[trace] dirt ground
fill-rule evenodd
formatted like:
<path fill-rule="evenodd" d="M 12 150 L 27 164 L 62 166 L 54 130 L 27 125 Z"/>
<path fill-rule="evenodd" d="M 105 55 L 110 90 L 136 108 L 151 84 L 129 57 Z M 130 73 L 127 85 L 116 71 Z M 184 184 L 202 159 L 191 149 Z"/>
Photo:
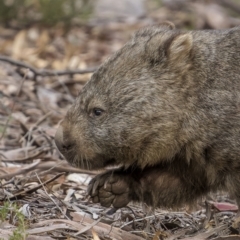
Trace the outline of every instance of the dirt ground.
<path fill-rule="evenodd" d="M 117 210 L 112 208 L 107 209 L 91 202 L 85 192 L 89 181 L 97 173 L 71 167 L 57 151 L 54 142 L 54 135 L 59 123 L 83 86 L 88 80 L 95 69 L 110 55 L 117 50 L 128 40 L 135 30 L 150 24 L 156 24 L 166 20 L 171 21 L 180 29 L 213 29 L 228 28 L 240 25 L 240 1 L 221 0 L 215 1 L 166 0 L 160 5 L 149 4 L 147 13 L 137 18 L 119 19 L 104 21 L 93 20 L 84 25 L 74 25 L 68 30 L 61 26 L 49 28 L 36 24 L 23 28 L 0 27 L 0 177 L 1 181 L 0 198 L 0 239 L 18 240 L 23 239 L 35 240 L 66 239 L 114 239 L 118 240 L 163 239 L 240 239 L 240 221 L 235 216 L 238 209 L 231 197 L 224 193 L 217 193 L 199 201 L 198 206 L 187 206 L 183 209 L 157 209 L 153 210 L 143 204 L 131 204 L 126 208 Z"/>

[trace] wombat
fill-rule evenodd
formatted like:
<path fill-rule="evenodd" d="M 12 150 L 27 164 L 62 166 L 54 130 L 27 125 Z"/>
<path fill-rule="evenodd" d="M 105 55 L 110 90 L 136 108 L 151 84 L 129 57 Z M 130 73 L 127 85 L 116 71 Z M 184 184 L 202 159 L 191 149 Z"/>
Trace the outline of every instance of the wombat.
<path fill-rule="evenodd" d="M 93 201 L 107 207 L 112 206 L 119 208 L 126 206 L 130 201 L 144 202 L 149 205 L 156 207 L 174 208 L 193 203 L 200 197 L 205 196 L 208 192 L 225 189 L 234 196 L 240 207 L 240 28 L 219 30 L 180 31 L 167 24 L 158 26 L 147 27 L 138 31 L 130 41 L 98 68 L 84 87 L 74 103 L 71 107 L 56 133 L 56 145 L 60 151 L 72 165 L 85 169 L 100 169 L 111 166 L 116 167 L 97 176 L 90 182 L 88 192 Z"/>

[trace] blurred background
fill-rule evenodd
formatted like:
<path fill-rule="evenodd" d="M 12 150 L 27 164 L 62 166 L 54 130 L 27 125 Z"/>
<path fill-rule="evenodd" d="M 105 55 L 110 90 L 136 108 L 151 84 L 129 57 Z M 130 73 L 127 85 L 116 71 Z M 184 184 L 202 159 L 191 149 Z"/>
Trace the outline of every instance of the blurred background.
<path fill-rule="evenodd" d="M 83 69 L 87 66 L 93 66 L 98 65 L 110 54 L 120 48 L 136 29 L 146 25 L 168 21 L 172 21 L 179 29 L 218 29 L 229 28 L 240 24 L 240 0 L 123 0 L 119 1 L 107 0 L 0 0 L 0 53 L 32 64 L 38 68 L 67 69 L 79 68 Z"/>

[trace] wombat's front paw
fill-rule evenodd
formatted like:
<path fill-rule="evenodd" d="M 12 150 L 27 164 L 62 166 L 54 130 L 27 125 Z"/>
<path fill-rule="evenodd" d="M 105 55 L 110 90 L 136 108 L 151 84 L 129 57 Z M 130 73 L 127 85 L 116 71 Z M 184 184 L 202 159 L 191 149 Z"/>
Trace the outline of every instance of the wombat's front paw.
<path fill-rule="evenodd" d="M 120 173 L 114 173 L 111 171 L 108 172 L 103 174 L 98 175 L 94 178 L 91 181 L 88 187 L 88 193 L 91 197 L 94 203 L 98 203 L 99 202 L 102 206 L 109 207 L 112 205 L 113 207 L 118 208 L 125 207 L 131 200 L 130 194 L 129 177 Z"/>

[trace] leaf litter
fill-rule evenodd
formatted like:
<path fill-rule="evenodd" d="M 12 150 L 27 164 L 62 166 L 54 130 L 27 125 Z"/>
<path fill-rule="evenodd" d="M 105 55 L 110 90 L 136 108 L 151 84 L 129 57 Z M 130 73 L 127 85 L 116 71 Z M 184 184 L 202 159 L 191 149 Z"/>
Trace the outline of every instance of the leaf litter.
<path fill-rule="evenodd" d="M 0 41 L 0 171 L 1 188 L 0 193 L 0 216 L 4 216 L 0 222 L 0 235 L 2 239 L 8 239 L 19 226 L 19 222 L 14 221 L 14 214 L 10 211 L 6 211 L 4 203 L 9 202 L 17 204 L 18 210 L 24 216 L 26 239 L 92 239 L 96 240 L 103 239 L 130 240 L 151 239 L 155 240 L 162 239 L 239 239 L 240 219 L 236 217 L 237 207 L 232 199 L 225 193 L 218 193 L 210 195 L 198 202 L 194 208 L 187 207 L 178 211 L 158 209 L 154 210 L 142 204 L 130 204 L 127 208 L 117 209 L 112 208 L 107 209 L 97 204 L 91 203 L 86 195 L 86 189 L 89 181 L 97 172 L 73 168 L 66 162 L 56 149 L 54 142 L 54 135 L 58 125 L 76 96 L 96 68 L 102 62 L 112 53 L 121 47 L 135 30 L 150 23 L 154 23 L 165 20 L 173 21 L 179 28 L 192 26 L 196 28 L 203 28 L 206 24 L 214 28 L 221 28 L 224 21 L 224 27 L 230 27 L 240 23 L 240 18 L 229 17 L 222 7 L 230 2 L 222 1 L 218 6 L 213 0 L 210 7 L 198 2 L 189 3 L 187 12 L 174 10 L 170 1 L 165 1 L 166 5 L 150 13 L 147 19 L 135 22 L 125 23 L 110 23 L 106 25 L 98 25 L 74 26 L 67 32 L 61 27 L 57 27 L 45 29 L 35 25 L 23 30 L 1 28 Z M 189 11 L 194 11 L 199 18 L 189 18 Z M 215 14 L 216 18 L 209 16 Z"/>

